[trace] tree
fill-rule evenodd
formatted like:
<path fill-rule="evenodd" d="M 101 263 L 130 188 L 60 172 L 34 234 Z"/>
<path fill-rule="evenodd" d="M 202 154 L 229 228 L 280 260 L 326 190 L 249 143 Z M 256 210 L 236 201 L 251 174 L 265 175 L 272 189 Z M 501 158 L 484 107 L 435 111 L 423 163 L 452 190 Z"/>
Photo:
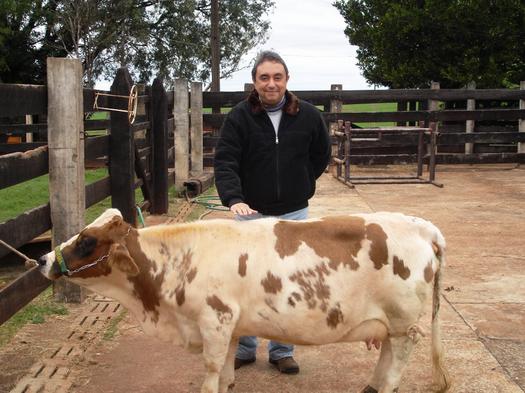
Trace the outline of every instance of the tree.
<path fill-rule="evenodd" d="M 369 83 L 395 88 L 407 88 L 428 87 L 432 80 L 440 82 L 442 87 L 456 88 L 462 87 L 473 80 L 479 88 L 502 87 L 518 84 L 520 80 L 525 80 L 525 3 L 521 0 L 395 0 L 337 0 L 334 4 L 344 18 L 347 25 L 345 31 L 350 43 L 359 47 L 357 51 L 358 64 Z"/>
<path fill-rule="evenodd" d="M 50 46 L 48 44 L 58 39 L 51 29 L 46 28 L 52 22 L 52 14 L 57 9 L 54 3 L 43 8 L 42 3 L 27 0 L 0 0 L 0 81 L 16 83 L 42 83 L 45 78 L 46 56 L 62 56 L 66 54 L 63 50 Z"/>
<path fill-rule="evenodd" d="M 207 81 L 210 76 L 210 0 L 180 0 L 176 1 L 158 0 L 50 0 L 32 1 L 0 0 L 0 59 L 0 81 L 15 83 L 42 83 L 45 79 L 45 60 L 47 56 L 65 56 L 78 58 L 83 61 L 86 84 L 91 85 L 100 77 L 112 79 L 117 68 L 127 65 L 135 79 L 147 82 L 154 75 L 159 74 L 167 79 L 182 77 L 193 80 Z M 270 23 L 263 18 L 272 10 L 274 3 L 270 0 L 238 0 L 220 2 L 221 52 L 221 76 L 225 77 L 237 70 L 242 56 L 250 49 L 266 39 Z"/>

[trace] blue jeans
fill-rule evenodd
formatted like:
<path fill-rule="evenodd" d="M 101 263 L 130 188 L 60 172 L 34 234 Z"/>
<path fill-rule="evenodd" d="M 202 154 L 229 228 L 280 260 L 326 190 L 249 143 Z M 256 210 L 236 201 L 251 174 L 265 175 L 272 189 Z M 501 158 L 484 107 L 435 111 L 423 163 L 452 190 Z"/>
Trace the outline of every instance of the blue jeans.
<path fill-rule="evenodd" d="M 256 355 L 256 351 L 258 343 L 257 337 L 253 336 L 242 336 L 239 340 L 239 345 L 236 353 L 236 357 L 243 360 L 254 358 Z M 308 207 L 278 216 L 266 216 L 260 213 L 253 214 L 248 216 L 242 216 L 236 215 L 235 219 L 239 221 L 244 221 L 270 217 L 274 217 L 291 220 L 302 220 L 308 218 Z M 293 356 L 294 345 L 289 344 L 285 344 L 273 341 L 270 341 L 268 345 L 269 357 L 272 360 L 276 360 L 288 357 Z"/>

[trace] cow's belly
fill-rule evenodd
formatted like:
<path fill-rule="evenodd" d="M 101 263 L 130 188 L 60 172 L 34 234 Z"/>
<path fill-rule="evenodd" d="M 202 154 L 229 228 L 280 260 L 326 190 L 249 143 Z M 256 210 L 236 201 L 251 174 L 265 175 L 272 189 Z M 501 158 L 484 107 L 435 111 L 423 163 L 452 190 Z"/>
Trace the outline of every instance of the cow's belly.
<path fill-rule="evenodd" d="M 320 310 L 296 310 L 286 313 L 277 313 L 263 308 L 243 315 L 239 321 L 234 335 L 239 336 L 248 335 L 262 337 L 276 341 L 304 345 L 318 345 L 339 342 L 361 341 L 371 337 L 381 339 L 387 336 L 387 323 L 383 315 L 379 312 L 373 312 L 374 307 L 370 307 L 366 312 L 356 309 L 354 313 L 346 313 L 346 318 L 339 320 L 334 314 L 330 320 L 330 315 Z"/>

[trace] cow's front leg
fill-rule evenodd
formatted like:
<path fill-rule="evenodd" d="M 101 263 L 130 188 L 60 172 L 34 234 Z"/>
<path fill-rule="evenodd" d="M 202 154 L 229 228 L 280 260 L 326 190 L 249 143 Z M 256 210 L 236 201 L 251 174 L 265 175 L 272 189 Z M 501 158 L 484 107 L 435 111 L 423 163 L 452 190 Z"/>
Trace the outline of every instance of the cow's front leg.
<path fill-rule="evenodd" d="M 204 312 L 199 321 L 200 330 L 203 340 L 203 356 L 207 372 L 201 390 L 202 393 L 219 393 L 219 380 L 229 353 L 233 330 L 238 318 L 238 311 L 227 305 L 221 302 L 217 298 L 217 304 L 212 303 L 212 307 Z"/>
<path fill-rule="evenodd" d="M 390 364 L 386 367 L 379 393 L 390 393 L 397 392 L 400 381 L 404 370 L 406 366 L 414 344 L 413 340 L 407 336 L 402 336 L 400 337 L 391 337 L 384 341 L 390 341 L 391 349 L 391 359 Z"/>
<path fill-rule="evenodd" d="M 238 345 L 238 338 L 232 338 L 230 342 L 228 353 L 222 370 L 220 374 L 219 383 L 219 393 L 227 393 L 229 388 L 233 388 L 234 382 L 234 363 Z"/>

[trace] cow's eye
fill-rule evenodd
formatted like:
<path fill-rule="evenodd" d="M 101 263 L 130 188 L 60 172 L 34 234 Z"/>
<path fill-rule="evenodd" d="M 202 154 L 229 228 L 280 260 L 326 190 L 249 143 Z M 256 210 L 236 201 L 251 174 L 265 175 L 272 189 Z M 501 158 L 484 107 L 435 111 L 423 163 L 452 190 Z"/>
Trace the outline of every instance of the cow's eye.
<path fill-rule="evenodd" d="M 77 244 L 76 251 L 80 258 L 85 257 L 91 254 L 95 247 L 97 243 L 97 239 L 95 237 L 87 236 L 82 236 L 77 240 Z"/>

